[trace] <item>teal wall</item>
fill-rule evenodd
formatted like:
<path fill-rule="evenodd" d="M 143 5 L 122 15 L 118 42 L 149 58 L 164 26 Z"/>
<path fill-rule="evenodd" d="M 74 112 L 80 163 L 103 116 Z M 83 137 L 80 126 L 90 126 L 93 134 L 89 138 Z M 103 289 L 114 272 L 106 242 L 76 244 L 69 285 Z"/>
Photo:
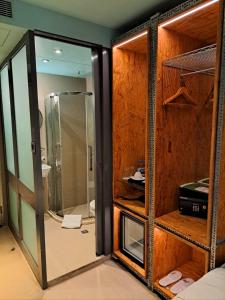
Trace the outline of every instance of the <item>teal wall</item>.
<path fill-rule="evenodd" d="M 0 16 L 0 22 L 5 23 L 12 25 L 21 27 L 32 30 L 36 29 L 70 37 L 102 45 L 106 47 L 111 47 L 111 40 L 115 37 L 116 33 L 115 31 L 109 28 L 102 26 L 89 22 L 87 22 L 55 12 L 34 6 L 23 2 L 19 0 L 13 0 L 13 18 L 11 19 L 6 17 Z"/>

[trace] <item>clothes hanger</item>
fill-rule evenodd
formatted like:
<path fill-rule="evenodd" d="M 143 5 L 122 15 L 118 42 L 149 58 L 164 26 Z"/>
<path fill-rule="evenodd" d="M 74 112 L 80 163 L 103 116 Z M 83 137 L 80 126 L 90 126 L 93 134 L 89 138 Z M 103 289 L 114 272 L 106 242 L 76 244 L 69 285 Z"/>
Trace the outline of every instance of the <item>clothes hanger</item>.
<path fill-rule="evenodd" d="M 183 77 L 180 77 L 180 87 L 174 95 L 170 97 L 162 103 L 164 104 L 162 105 L 167 105 L 173 103 L 177 98 L 182 97 L 185 99 L 186 103 L 187 104 L 192 105 L 196 105 L 195 102 L 194 98 L 190 95 L 185 84 Z"/>

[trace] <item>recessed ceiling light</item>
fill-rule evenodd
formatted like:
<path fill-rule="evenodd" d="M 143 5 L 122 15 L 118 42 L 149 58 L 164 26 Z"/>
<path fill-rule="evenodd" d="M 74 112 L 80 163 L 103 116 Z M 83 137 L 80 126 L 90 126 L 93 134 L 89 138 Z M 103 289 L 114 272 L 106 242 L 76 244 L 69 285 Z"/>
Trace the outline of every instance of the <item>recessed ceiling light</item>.
<path fill-rule="evenodd" d="M 64 51 L 61 49 L 56 48 L 55 50 L 54 48 L 54 52 L 57 54 L 60 54 Z"/>
<path fill-rule="evenodd" d="M 48 59 L 43 59 L 42 61 L 43 63 L 47 63 L 51 61 Z"/>

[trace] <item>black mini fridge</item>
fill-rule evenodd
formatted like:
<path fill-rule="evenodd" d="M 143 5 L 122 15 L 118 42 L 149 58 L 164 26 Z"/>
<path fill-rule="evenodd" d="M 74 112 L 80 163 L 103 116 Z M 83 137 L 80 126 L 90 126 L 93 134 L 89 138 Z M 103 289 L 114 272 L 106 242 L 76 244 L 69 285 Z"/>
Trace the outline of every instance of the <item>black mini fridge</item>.
<path fill-rule="evenodd" d="M 121 252 L 132 260 L 136 263 L 142 267 L 144 267 L 145 263 L 145 223 L 143 222 L 139 219 L 125 212 L 121 212 L 120 219 L 120 248 Z"/>

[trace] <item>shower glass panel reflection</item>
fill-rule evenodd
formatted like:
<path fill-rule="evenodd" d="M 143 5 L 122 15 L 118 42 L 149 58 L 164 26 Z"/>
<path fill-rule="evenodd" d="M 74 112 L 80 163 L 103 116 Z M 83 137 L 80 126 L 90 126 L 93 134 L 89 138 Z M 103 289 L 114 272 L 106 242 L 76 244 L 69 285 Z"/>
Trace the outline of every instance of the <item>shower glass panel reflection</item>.
<path fill-rule="evenodd" d="M 95 163 L 94 108 L 94 98 L 91 92 L 64 92 L 60 93 L 52 93 L 46 97 L 45 102 L 46 126 L 47 148 L 47 161 L 51 168 L 48 178 L 48 210 L 55 215 L 62 216 L 66 214 L 71 214 L 82 215 L 82 218 L 87 218 L 94 217 L 95 211 Z"/>

